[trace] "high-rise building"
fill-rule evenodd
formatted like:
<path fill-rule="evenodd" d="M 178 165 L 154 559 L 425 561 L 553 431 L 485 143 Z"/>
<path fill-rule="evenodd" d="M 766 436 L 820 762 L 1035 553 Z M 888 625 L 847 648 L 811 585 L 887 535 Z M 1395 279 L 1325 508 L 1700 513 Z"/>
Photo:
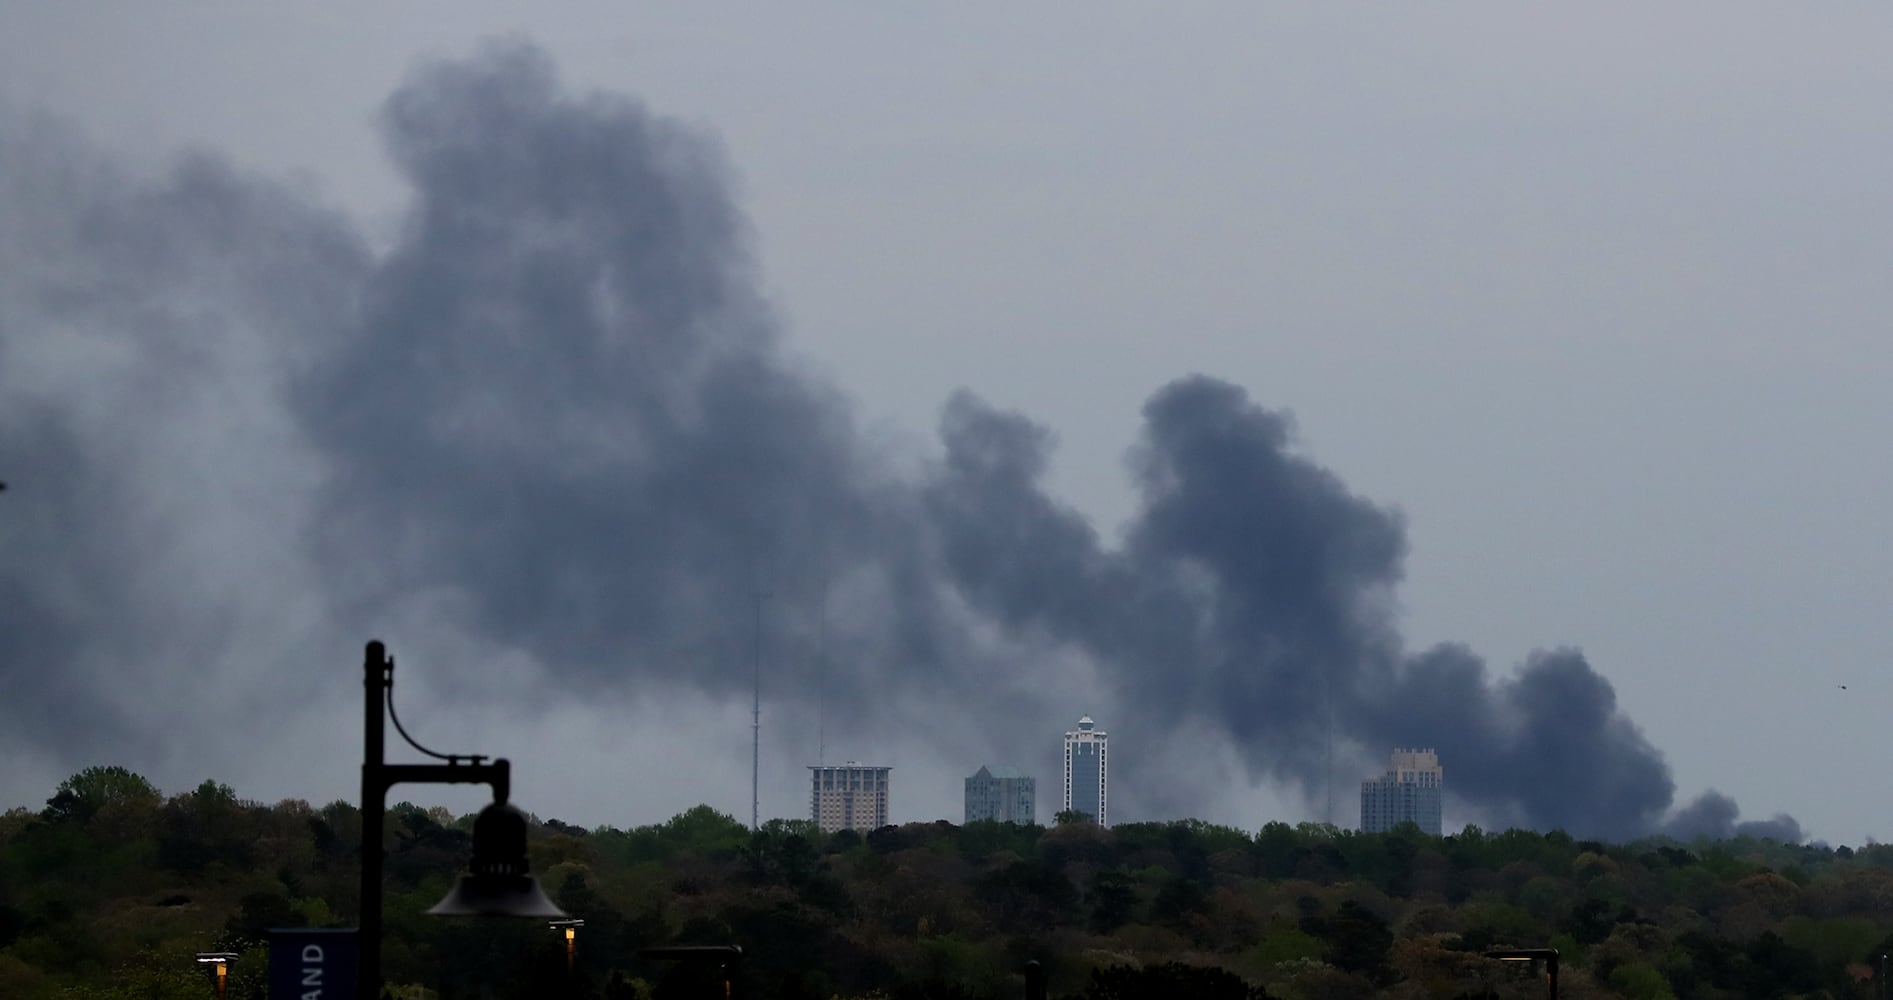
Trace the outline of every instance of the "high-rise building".
<path fill-rule="evenodd" d="M 1064 774 L 1062 810 L 1085 813 L 1101 826 L 1108 826 L 1108 748 L 1107 733 L 1096 729 L 1093 719 L 1087 715 L 1078 720 L 1078 730 L 1066 732 L 1064 742 Z"/>
<path fill-rule="evenodd" d="M 965 779 L 965 822 L 994 821 L 1027 824 L 1035 823 L 1035 779 L 1011 768 L 982 766 L 975 774 Z"/>
<path fill-rule="evenodd" d="M 1381 778 L 1363 780 L 1361 794 L 1361 830 L 1367 833 L 1387 832 L 1401 822 L 1413 822 L 1425 833 L 1436 836 L 1442 834 L 1443 772 L 1434 749 L 1394 749 L 1388 770 Z"/>
<path fill-rule="evenodd" d="M 823 832 L 830 833 L 845 829 L 867 832 L 888 825 L 888 808 L 890 767 L 865 765 L 850 761 L 841 765 L 809 766 L 812 773 L 812 818 Z"/>

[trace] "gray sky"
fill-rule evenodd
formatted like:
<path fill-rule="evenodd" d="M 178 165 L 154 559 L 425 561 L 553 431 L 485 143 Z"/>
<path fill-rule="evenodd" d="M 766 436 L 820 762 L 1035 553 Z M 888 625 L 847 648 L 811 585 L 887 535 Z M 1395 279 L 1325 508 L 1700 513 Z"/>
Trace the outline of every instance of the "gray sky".
<path fill-rule="evenodd" d="M 1129 5 L 864 11 L 851 4 L 717 9 L 570 4 L 525 20 L 495 3 L 313 6 L 299 13 L 62 4 L 0 8 L 0 101 L 14 113 L 49 112 L 134 176 L 160 176 L 184 150 L 203 150 L 345 213 L 375 254 L 399 243 L 410 193 L 374 122 L 420 59 L 467 57 L 496 35 L 542 46 L 567 91 L 625 94 L 720 141 L 789 362 L 839 389 L 864 436 L 915 467 L 929 462 L 942 405 L 960 387 L 1049 427 L 1056 438 L 1046 490 L 1087 515 L 1108 543 L 1137 509 L 1125 464 L 1147 396 L 1195 371 L 1243 386 L 1260 405 L 1294 414 L 1300 452 L 1406 520 L 1405 580 L 1395 592 L 1407 648 L 1463 641 L 1501 675 L 1539 648 L 1578 647 L 1671 768 L 1678 807 L 1712 786 L 1740 801 L 1745 819 L 1790 812 L 1812 836 L 1849 843 L 1888 836 L 1877 730 L 1893 703 L 1880 652 L 1893 647 L 1890 475 L 1879 455 L 1893 358 L 1873 328 L 1888 311 L 1890 137 L 1877 124 L 1893 73 L 1883 56 L 1893 13 L 1878 5 L 1599 4 L 1563 10 L 1458 3 L 1405 10 L 1217 5 L 1160 14 Z M 456 657 L 535 659 L 430 621 L 422 594 L 387 621 L 417 736 L 514 757 L 523 807 L 587 823 L 653 822 L 699 801 L 747 814 L 748 703 L 688 686 L 585 691 L 581 700 L 529 692 L 543 664 L 482 672 L 479 686 L 442 677 Z M 323 568 L 289 555 L 208 577 L 228 591 L 270 589 L 281 617 L 255 615 L 192 662 L 202 677 L 127 698 L 126 713 L 169 712 L 177 727 L 125 760 L 172 790 L 213 775 L 258 798 L 350 796 L 355 749 L 354 667 L 368 622 L 309 597 Z M 830 752 L 896 765 L 896 819 L 958 818 L 959 778 L 988 761 L 975 733 L 874 740 Z M 136 480 L 175 502 L 186 540 L 215 560 L 321 476 L 285 461 L 264 496 L 201 499 Z M 1244 775 L 1232 748 L 1200 749 L 1230 789 L 1190 810 L 1226 823 L 1319 817 L 1322 802 Z M 801 815 L 814 726 L 804 711 L 765 710 L 776 743 L 763 797 L 764 814 Z M 1075 682 L 1072 702 L 1043 720 L 1041 812 L 1049 816 L 1056 734 L 1094 711 L 1124 757 L 1180 755 L 1170 735 L 1104 715 Z M 82 394 L 99 356 L 72 347 L 72 330 L 15 328 L 27 364 L 0 372 L 0 393 L 41 376 Z M 71 762 L 16 745 L 0 800 L 36 805 Z M 225 430 L 262 454 L 279 431 L 233 414 Z M 1338 781 L 1336 819 L 1353 821 L 1358 762 Z M 7 552 L 47 544 L 2 521 Z M 424 702 L 429 692 L 455 698 L 452 716 Z M 214 674 L 221 701 L 191 693 Z"/>

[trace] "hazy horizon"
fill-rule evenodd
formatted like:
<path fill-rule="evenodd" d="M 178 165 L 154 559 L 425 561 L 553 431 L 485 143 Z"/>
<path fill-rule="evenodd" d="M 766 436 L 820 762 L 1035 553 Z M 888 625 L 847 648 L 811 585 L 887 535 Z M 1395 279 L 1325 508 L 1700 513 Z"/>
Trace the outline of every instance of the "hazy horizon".
<path fill-rule="evenodd" d="M 854 759 L 893 766 L 894 821 L 959 819 L 960 781 L 982 765 L 1010 764 L 1038 777 L 1041 822 L 1056 809 L 1058 738 L 1086 713 L 1112 734 L 1113 822 L 1191 817 L 1246 827 L 1310 819 L 1355 825 L 1360 787 L 1396 745 L 1438 748 L 1447 779 L 1446 825 L 1563 827 L 1578 835 L 1758 831 L 1851 844 L 1882 836 L 1873 654 L 1887 643 L 1893 482 L 1873 448 L 1888 419 L 1880 253 L 1893 234 L 1869 98 L 1892 72 L 1867 43 L 1893 14 L 1700 5 L 1635 15 L 1627 5 L 1576 12 L 1145 12 L 1112 6 L 1076 23 L 1045 14 L 757 12 L 737 28 L 692 12 L 505 13 L 424 5 L 392 14 L 7 10 L 0 22 L 0 503 L 0 656 L 10 686 L 0 795 L 32 808 L 80 766 L 121 763 L 173 793 L 212 777 L 259 801 L 353 797 L 362 642 L 390 643 L 404 722 L 431 748 L 511 757 L 520 807 L 585 826 L 655 823 L 701 802 L 746 818 L 757 592 L 762 591 L 764 815 L 805 816 L 808 763 Z M 397 789 L 391 798 L 476 809 L 478 790 Z"/>

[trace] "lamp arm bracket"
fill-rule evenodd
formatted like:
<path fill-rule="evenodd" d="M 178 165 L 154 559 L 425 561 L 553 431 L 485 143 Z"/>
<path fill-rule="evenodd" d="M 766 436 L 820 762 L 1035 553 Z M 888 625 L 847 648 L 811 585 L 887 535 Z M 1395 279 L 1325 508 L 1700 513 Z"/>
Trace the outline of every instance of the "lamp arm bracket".
<path fill-rule="evenodd" d="M 498 759 L 489 764 L 451 762 L 447 764 L 381 764 L 376 770 L 378 782 L 383 791 L 397 784 L 487 784 L 493 788 L 495 803 L 505 804 L 510 796 L 510 762 L 505 759 Z"/>
<path fill-rule="evenodd" d="M 394 658 L 390 656 L 385 659 L 385 697 L 387 713 L 397 732 L 410 747 L 427 756 L 446 761 L 451 765 L 463 762 L 478 765 L 488 759 L 487 755 L 442 754 L 420 745 L 405 729 L 399 719 L 393 700 L 393 678 Z"/>

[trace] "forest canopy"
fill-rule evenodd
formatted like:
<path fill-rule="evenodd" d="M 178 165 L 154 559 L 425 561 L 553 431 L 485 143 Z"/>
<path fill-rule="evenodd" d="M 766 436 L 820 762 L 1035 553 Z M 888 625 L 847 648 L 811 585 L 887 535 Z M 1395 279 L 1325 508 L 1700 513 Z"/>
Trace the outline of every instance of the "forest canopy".
<path fill-rule="evenodd" d="M 402 801 L 387 813 L 384 976 L 397 997 L 573 995 L 610 998 L 692 996 L 712 972 L 639 957 L 640 949 L 669 944 L 741 944 L 746 954 L 734 973 L 736 996 L 798 998 L 1010 998 L 1024 996 L 1024 963 L 1039 961 L 1055 998 L 1542 996 L 1541 973 L 1486 958 L 1491 948 L 1556 947 L 1561 955 L 1561 996 L 1634 998 L 1871 997 L 1893 938 L 1893 848 L 1786 844 L 1768 839 L 1587 841 L 1556 832 L 1464 830 L 1438 838 L 1407 825 L 1384 835 L 1278 821 L 1253 832 L 1194 820 L 1100 826 L 923 823 L 825 835 L 807 820 L 772 819 L 756 831 L 705 805 L 658 823 L 621 829 L 530 817 L 532 868 L 556 903 L 583 920 L 568 980 L 562 941 L 538 921 L 461 922 L 425 916 L 468 862 L 473 818 Z M 235 951 L 228 996 L 240 1000 L 264 997 L 269 930 L 357 924 L 361 815 L 350 803 L 250 802 L 214 779 L 169 797 L 126 767 L 99 766 L 62 781 L 40 808 L 15 807 L 0 817 L 0 997 L 189 999 L 211 995 L 196 952 Z"/>

